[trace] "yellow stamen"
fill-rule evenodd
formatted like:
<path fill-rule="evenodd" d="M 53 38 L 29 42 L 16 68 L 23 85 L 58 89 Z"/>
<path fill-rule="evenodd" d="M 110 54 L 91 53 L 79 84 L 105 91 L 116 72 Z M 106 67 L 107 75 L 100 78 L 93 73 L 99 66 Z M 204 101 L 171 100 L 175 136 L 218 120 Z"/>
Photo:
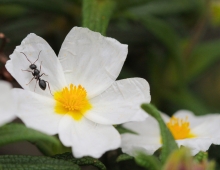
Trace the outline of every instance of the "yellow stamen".
<path fill-rule="evenodd" d="M 61 90 L 54 93 L 54 99 L 56 100 L 55 111 L 56 113 L 63 114 L 68 114 L 72 116 L 75 120 L 81 120 L 81 119 L 85 113 L 87 111 L 92 108 L 92 106 L 89 102 L 87 98 L 87 93 L 85 89 L 80 85 L 76 86 L 72 84 L 70 84 L 70 88 L 66 87 Z"/>
<path fill-rule="evenodd" d="M 176 140 L 181 139 L 191 138 L 195 137 L 195 135 L 191 133 L 190 126 L 190 124 L 188 120 L 188 117 L 185 118 L 185 121 L 184 119 L 180 119 L 173 116 L 172 118 L 171 116 L 169 123 L 168 121 L 167 126 Z"/>

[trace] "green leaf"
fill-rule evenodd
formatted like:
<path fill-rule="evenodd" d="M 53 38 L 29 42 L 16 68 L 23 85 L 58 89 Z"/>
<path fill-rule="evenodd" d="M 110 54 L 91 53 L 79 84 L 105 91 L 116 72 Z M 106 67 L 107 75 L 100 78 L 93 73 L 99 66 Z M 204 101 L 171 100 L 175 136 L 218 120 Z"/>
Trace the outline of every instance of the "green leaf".
<path fill-rule="evenodd" d="M 202 73 L 214 63 L 220 59 L 220 51 L 219 49 L 220 45 L 220 41 L 218 40 L 215 41 L 202 43 L 198 45 L 197 46 L 193 51 L 190 58 L 189 58 L 190 60 L 188 62 L 188 79 L 186 80 L 191 81 L 194 79 Z"/>
<path fill-rule="evenodd" d="M 206 161 L 208 157 L 208 153 L 206 152 L 201 151 L 194 156 L 194 160 L 198 161 L 196 162 L 201 162 Z"/>
<path fill-rule="evenodd" d="M 188 89 L 182 88 L 181 90 L 177 91 L 164 91 L 163 94 L 166 98 L 166 100 L 168 100 L 172 102 L 174 104 L 181 108 L 187 109 L 192 111 L 195 115 L 203 115 L 208 113 L 210 109 L 207 106 L 203 101 L 190 91 Z"/>
<path fill-rule="evenodd" d="M 171 133 L 164 122 L 159 111 L 156 108 L 156 107 L 150 104 L 142 104 L 141 106 L 143 110 L 144 110 L 149 114 L 155 118 L 158 122 L 160 127 L 160 131 L 163 145 L 162 148 L 161 155 L 161 159 L 162 163 L 166 163 L 165 162 L 168 157 L 174 150 L 178 149 L 178 147 Z"/>
<path fill-rule="evenodd" d="M 126 161 L 127 160 L 131 160 L 135 158 L 127 154 L 122 154 L 118 156 L 116 162 Z"/>
<path fill-rule="evenodd" d="M 88 157 L 84 157 L 79 159 L 73 157 L 72 153 L 68 152 L 67 153 L 61 154 L 60 154 L 53 156 L 53 158 L 60 159 L 72 162 L 75 164 L 82 166 L 83 165 L 92 165 L 96 167 L 101 170 L 106 170 L 106 168 L 104 164 L 97 159 L 90 157 L 86 156 Z"/>
<path fill-rule="evenodd" d="M 162 166 L 158 159 L 156 157 L 147 155 L 143 153 L 138 153 L 138 154 L 135 158 L 135 162 L 140 166 L 146 168 L 148 170 L 161 170 Z"/>
<path fill-rule="evenodd" d="M 112 0 L 83 0 L 83 10 L 82 14 L 83 18 L 83 27 L 86 27 L 94 31 L 99 32 L 104 35 L 105 35 L 109 21 L 116 7 L 116 2 Z"/>
<path fill-rule="evenodd" d="M 175 70 L 168 73 L 172 73 L 172 75 L 168 74 L 166 75 L 172 78 L 174 82 L 169 83 L 172 85 L 176 85 L 177 83 L 182 86 L 183 85 L 184 77 L 184 67 L 182 58 L 181 54 L 180 43 L 180 38 L 176 31 L 167 22 L 161 19 L 148 15 L 147 16 L 137 15 L 131 11 L 127 11 L 123 14 L 127 17 L 131 19 L 139 22 L 142 23 L 145 28 L 157 39 L 160 44 L 163 44 L 167 51 L 168 56 L 174 64 L 174 68 Z M 170 67 L 167 68 L 170 69 Z"/>
<path fill-rule="evenodd" d="M 62 160 L 59 160 L 47 157 L 41 156 L 32 156 L 14 155 L 3 155 L 5 156 L 0 156 L 0 167 L 4 170 L 61 170 L 59 169 L 66 170 L 80 170 L 80 167 L 74 163 Z"/>
<path fill-rule="evenodd" d="M 117 6 L 120 10 L 123 9 L 136 6 L 140 6 L 147 3 L 147 2 L 154 1 L 152 0 L 125 0 L 127 1 L 123 0 L 114 0 L 117 2 Z"/>
<path fill-rule="evenodd" d="M 154 17 L 151 17 L 147 16 L 149 17 L 144 17 L 139 20 L 142 22 L 142 23 L 147 29 L 149 31 L 158 39 L 160 43 L 161 43 L 167 48 L 168 52 L 168 56 L 174 63 L 175 67 L 175 71 L 171 72 L 174 73 L 179 73 L 173 76 L 171 76 L 176 78 L 176 82 L 182 83 L 184 76 L 184 68 L 183 63 L 180 52 L 181 52 L 180 47 L 179 41 L 179 37 L 175 30 L 166 22 L 165 21 Z"/>
<path fill-rule="evenodd" d="M 126 16 L 131 19 L 141 22 L 149 32 L 150 32 L 162 43 L 166 46 L 170 53 L 177 55 L 178 53 L 178 55 L 180 54 L 180 50 L 179 41 L 180 40 L 179 36 L 175 30 L 165 21 L 161 19 L 148 15 L 147 16 L 137 15 L 133 12 L 131 11 L 127 11 L 123 14 Z M 177 57 L 179 56 L 175 56 Z"/>
<path fill-rule="evenodd" d="M 131 130 L 126 128 L 121 125 L 117 125 L 115 128 L 117 129 L 120 134 L 126 133 L 137 134 L 137 133 Z"/>
<path fill-rule="evenodd" d="M 13 123 L 0 127 L 0 137 L 1 135 L 0 142 L 0 146 L 2 146 L 11 143 L 22 141 L 28 141 L 34 144 L 43 154 L 48 155 L 53 155 L 64 152 L 69 151 L 69 148 L 64 147 L 60 141 L 54 136 L 50 136 L 45 134 L 26 127 L 26 126 L 22 124 L 18 124 Z"/>
<path fill-rule="evenodd" d="M 193 2 L 198 0 L 168 0 L 166 1 L 151 1 L 142 5 L 135 7 L 129 9 L 130 12 L 134 13 L 139 16 L 146 17 L 150 15 L 159 16 L 159 15 L 165 17 L 163 16 L 170 15 L 177 15 L 183 13 L 195 12 L 195 10 L 198 10 L 198 7 L 197 7 L 195 2 Z"/>
<path fill-rule="evenodd" d="M 58 14 L 68 15 L 67 10 L 67 4 L 63 3 L 66 1 L 62 1 L 46 0 L 40 0 L 36 1 L 32 0 L 0 0 L 0 5 L 5 4 L 13 4 L 20 5 L 25 7 L 34 9 L 42 11 L 51 12 Z"/>
<path fill-rule="evenodd" d="M 28 10 L 23 7 L 22 7 L 18 5 L 0 5 L 0 16 L 5 19 L 20 17 L 23 15 L 25 15 Z"/>

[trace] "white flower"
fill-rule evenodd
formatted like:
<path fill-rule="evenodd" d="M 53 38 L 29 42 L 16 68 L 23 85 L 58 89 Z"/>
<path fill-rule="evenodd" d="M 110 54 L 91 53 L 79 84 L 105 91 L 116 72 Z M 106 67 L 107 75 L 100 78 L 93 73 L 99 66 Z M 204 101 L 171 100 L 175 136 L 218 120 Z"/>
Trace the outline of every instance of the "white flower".
<path fill-rule="evenodd" d="M 9 122 L 13 120 L 15 118 L 15 114 L 14 110 L 15 108 L 15 104 L 12 96 L 11 89 L 11 85 L 5 81 L 0 81 L 0 126 L 4 125 L 4 124 Z"/>
<path fill-rule="evenodd" d="M 33 128 L 51 135 L 58 134 L 60 139 L 65 146 L 71 146 L 75 157 L 81 157 L 87 155 L 95 157 L 100 157 L 105 151 L 118 148 L 121 142 L 120 135 L 112 125 L 119 124 L 130 121 L 142 121 L 148 116 L 140 108 L 140 104 L 144 102 L 150 102 L 149 86 L 146 80 L 139 78 L 132 78 L 123 80 L 115 81 L 119 74 L 127 54 L 127 45 L 120 44 L 116 39 L 104 37 L 100 34 L 85 28 L 74 27 L 66 37 L 59 53 L 58 58 L 46 41 L 34 34 L 29 34 L 15 50 L 6 65 L 6 68 L 25 90 L 15 88 L 14 92 L 19 104 L 17 111 L 17 116 L 22 119 L 26 126 Z M 33 77 L 32 73 L 26 71 L 31 63 L 36 65 L 39 70 L 41 64 L 41 71 L 40 75 L 44 73 L 40 79 L 48 82 L 45 90 L 42 90 L 37 83 L 35 93 L 35 80 L 26 85 Z"/>
<path fill-rule="evenodd" d="M 179 147 L 180 145 L 185 146 L 190 148 L 193 155 L 197 154 L 200 151 L 207 151 L 211 144 L 215 144 L 220 145 L 220 114 L 210 114 L 202 116 L 195 116 L 192 112 L 185 110 L 180 110 L 174 114 L 171 118 L 163 114 L 162 116 L 168 127 L 172 133 Z M 162 146 L 160 133 L 159 126 L 157 122 L 153 117 L 149 116 L 149 118 L 142 122 L 135 122 L 125 123 L 123 126 L 126 128 L 130 129 L 140 135 L 130 134 L 122 134 L 122 151 L 128 154 L 135 156 L 136 150 L 143 150 L 149 154 L 153 154 L 156 150 Z"/>

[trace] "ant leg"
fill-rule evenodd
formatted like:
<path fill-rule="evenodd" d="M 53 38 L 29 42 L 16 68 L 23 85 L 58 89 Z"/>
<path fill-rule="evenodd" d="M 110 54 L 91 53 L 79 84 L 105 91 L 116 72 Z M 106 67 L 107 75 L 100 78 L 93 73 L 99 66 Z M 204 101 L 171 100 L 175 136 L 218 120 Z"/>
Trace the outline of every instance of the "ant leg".
<path fill-rule="evenodd" d="M 28 70 L 24 70 L 20 69 L 23 71 L 31 72 L 32 74 L 32 71 Z"/>
<path fill-rule="evenodd" d="M 44 75 L 47 76 L 49 76 L 44 73 L 40 75 L 40 77 Z"/>
<path fill-rule="evenodd" d="M 25 85 L 27 85 L 31 83 L 35 77 L 33 77 L 28 84 Z"/>
<path fill-rule="evenodd" d="M 47 75 L 44 73 L 39 76 L 41 77 L 42 75 L 49 76 Z M 42 62 L 41 60 L 40 71 L 41 73 L 41 68 Z"/>
<path fill-rule="evenodd" d="M 41 71 L 42 61 L 41 60 L 40 69 L 40 73 Z"/>
<path fill-rule="evenodd" d="M 36 81 L 34 91 L 35 93 L 37 82 L 38 80 L 36 78 Z"/>
<path fill-rule="evenodd" d="M 51 92 L 50 86 L 49 82 L 45 81 L 47 84 L 48 82 L 48 87 L 51 95 L 53 96 L 53 94 Z"/>
<path fill-rule="evenodd" d="M 38 61 L 40 54 L 42 50 L 41 50 L 38 55 L 38 56 L 37 60 L 33 63 L 34 65 L 36 61 Z"/>

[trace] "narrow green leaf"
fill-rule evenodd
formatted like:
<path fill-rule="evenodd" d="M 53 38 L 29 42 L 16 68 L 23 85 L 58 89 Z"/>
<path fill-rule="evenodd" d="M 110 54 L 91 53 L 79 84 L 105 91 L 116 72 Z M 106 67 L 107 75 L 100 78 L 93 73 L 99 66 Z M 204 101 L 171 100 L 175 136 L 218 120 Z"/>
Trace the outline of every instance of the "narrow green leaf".
<path fill-rule="evenodd" d="M 183 63 L 184 63 L 181 55 L 180 42 L 180 38 L 176 31 L 165 21 L 161 19 L 154 17 L 150 15 L 145 16 L 139 15 L 131 11 L 127 11 L 123 14 L 127 17 L 131 19 L 139 22 L 143 24 L 143 25 L 151 34 L 155 36 L 159 43 L 164 45 L 164 46 L 167 50 L 167 54 L 168 56 L 174 64 L 174 68 L 175 70 L 170 72 L 174 75 L 166 75 L 172 77 L 173 81 L 175 81 L 170 83 L 172 85 L 176 85 L 178 82 L 178 85 L 183 86 L 184 84 L 184 76 L 185 78 L 184 71 L 184 67 Z"/>
<path fill-rule="evenodd" d="M 148 170 L 161 170 L 162 166 L 158 159 L 154 156 L 147 155 L 143 153 L 138 153 L 138 154 L 135 158 L 135 162 L 140 166 L 146 168 Z"/>
<path fill-rule="evenodd" d="M 13 40 L 16 39 L 18 38 L 16 37 L 20 37 L 20 33 L 23 37 L 25 34 L 25 37 L 28 32 L 29 34 L 28 29 L 30 29 L 35 32 L 38 28 L 37 27 L 42 24 L 43 24 L 42 19 L 39 17 L 26 17 L 24 18 L 20 18 L 16 19 L 16 21 L 6 23 L 6 24 L 1 25 L 1 31 L 8 36 L 9 36 L 9 38 Z M 43 29 L 47 29 L 45 28 L 46 26 L 44 25 L 40 28 Z M 21 30 L 20 31 L 18 35 L 17 30 Z"/>
<path fill-rule="evenodd" d="M 192 81 L 194 78 L 198 76 L 202 73 L 214 63 L 220 59 L 220 51 L 219 49 L 220 45 L 220 41 L 218 40 L 215 41 L 202 43 L 198 45 L 197 46 L 193 51 L 187 65 L 188 65 L 188 70 L 187 68 L 188 74 L 187 79 L 188 81 Z"/>
<path fill-rule="evenodd" d="M 0 137 L 1 135 L 0 142 L 0 146 L 2 146 L 7 144 L 21 141 L 25 141 L 25 140 L 30 142 L 37 146 L 38 148 L 43 154 L 48 155 L 53 155 L 64 152 L 69 151 L 69 148 L 64 147 L 60 141 L 54 136 L 50 136 L 34 130 L 26 127 L 26 126 L 22 124 L 18 124 L 12 123 L 4 126 L 0 127 Z"/>
<path fill-rule="evenodd" d="M 44 0 L 40 0 L 36 1 L 32 0 L 0 0 L 0 5 L 3 4 L 15 4 L 20 5 L 25 7 L 34 9 L 42 11 L 51 12 L 58 14 L 69 15 L 66 10 L 67 4 L 63 3 L 66 1 L 62 1 Z"/>
<path fill-rule="evenodd" d="M 84 157 L 79 159 L 73 157 L 72 153 L 68 152 L 67 153 L 61 154 L 60 154 L 53 156 L 53 158 L 60 159 L 72 162 L 76 164 L 81 166 L 84 165 L 92 165 L 96 167 L 101 170 L 106 170 L 106 168 L 104 164 L 97 159 L 90 157 L 86 156 L 88 157 Z"/>
<path fill-rule="evenodd" d="M 20 17 L 23 15 L 25 15 L 28 10 L 29 9 L 25 9 L 25 8 L 18 5 L 13 5 L 13 6 L 9 4 L 7 5 L 2 5 L 1 3 L 0 8 L 0 16 L 5 19 Z"/>
<path fill-rule="evenodd" d="M 83 0 L 83 15 L 82 13 L 83 19 L 83 27 L 86 27 L 94 31 L 99 32 L 104 35 L 105 35 L 109 21 L 116 7 L 116 2 L 112 0 Z"/>
<path fill-rule="evenodd" d="M 194 94 L 187 89 L 182 88 L 181 90 L 177 91 L 164 91 L 163 94 L 166 98 L 166 99 L 170 101 L 174 104 L 181 108 L 187 109 L 192 111 L 195 115 L 203 115 L 208 113 L 210 109 L 209 109 L 203 101 Z"/>
<path fill-rule="evenodd" d="M 116 160 L 116 162 L 126 161 L 127 160 L 131 160 L 135 158 L 127 154 L 122 154 L 118 156 Z"/>
<path fill-rule="evenodd" d="M 115 128 L 117 129 L 120 134 L 126 133 L 137 134 L 137 133 L 131 130 L 126 128 L 121 125 L 117 125 Z"/>
<path fill-rule="evenodd" d="M 191 10 L 197 10 L 199 9 L 195 7 L 195 3 L 192 3 L 193 0 L 169 0 L 165 1 L 151 1 L 142 5 L 128 9 L 133 13 L 134 13 L 139 16 L 146 17 L 150 15 L 155 16 L 164 16 L 162 17 L 169 15 L 178 15 L 182 13 L 188 13 L 193 11 Z"/>
<path fill-rule="evenodd" d="M 61 170 L 59 169 L 66 170 L 80 170 L 80 167 L 77 165 L 71 162 L 62 160 L 59 160 L 47 157 L 41 156 L 32 156 L 14 155 L 3 155 L 5 156 L 0 156 L 0 167 L 4 170 L 46 170 Z"/>
<path fill-rule="evenodd" d="M 179 73 L 173 76 L 174 77 L 178 80 L 175 81 L 181 83 L 179 84 L 183 84 L 182 82 L 184 78 L 184 68 L 183 63 L 180 52 L 181 50 L 180 51 L 179 37 L 175 30 L 166 22 L 163 20 L 153 17 L 143 17 L 145 18 L 141 18 L 141 21 L 147 29 L 149 31 L 160 41 L 161 44 L 162 42 L 167 49 L 168 51 L 168 58 L 169 56 L 172 60 L 174 62 L 176 71 L 174 71 L 174 73 L 178 72 Z"/>
<path fill-rule="evenodd" d="M 30 33 L 30 30 L 35 33 L 39 35 L 41 35 L 47 31 L 48 25 L 43 22 L 42 18 L 39 17 L 41 16 L 27 16 L 25 17 L 17 16 L 16 20 L 10 21 L 1 25 L 1 32 L 3 32 L 10 40 L 9 46 L 13 47 L 21 43 L 21 40 Z M 17 29 L 18 31 L 19 29 L 19 35 L 18 33 Z M 40 28 L 39 26 L 40 24 Z"/>
<path fill-rule="evenodd" d="M 114 0 L 117 2 L 117 6 L 119 9 L 123 9 L 136 6 L 140 6 L 147 3 L 151 1 L 154 1 L 152 0 L 134 0 L 136 1 L 132 0 L 125 0 L 127 1 L 123 0 Z"/>
<path fill-rule="evenodd" d="M 142 104 L 141 106 L 143 110 L 144 110 L 149 114 L 155 118 L 158 122 L 160 127 L 160 131 L 163 145 L 162 147 L 161 156 L 162 163 L 165 163 L 166 160 L 171 153 L 178 148 L 178 147 L 170 131 L 169 130 L 161 117 L 160 113 L 156 108 L 156 107 L 150 104 Z"/>
<path fill-rule="evenodd" d="M 127 11 L 123 14 L 127 17 L 134 20 L 141 22 L 149 32 L 151 32 L 159 41 L 165 45 L 170 52 L 171 53 L 176 55 L 178 55 L 173 57 L 179 57 L 180 51 L 179 40 L 180 40 L 179 36 L 175 30 L 165 21 L 161 19 L 154 17 L 150 15 L 145 16 L 139 15 L 131 11 Z"/>

